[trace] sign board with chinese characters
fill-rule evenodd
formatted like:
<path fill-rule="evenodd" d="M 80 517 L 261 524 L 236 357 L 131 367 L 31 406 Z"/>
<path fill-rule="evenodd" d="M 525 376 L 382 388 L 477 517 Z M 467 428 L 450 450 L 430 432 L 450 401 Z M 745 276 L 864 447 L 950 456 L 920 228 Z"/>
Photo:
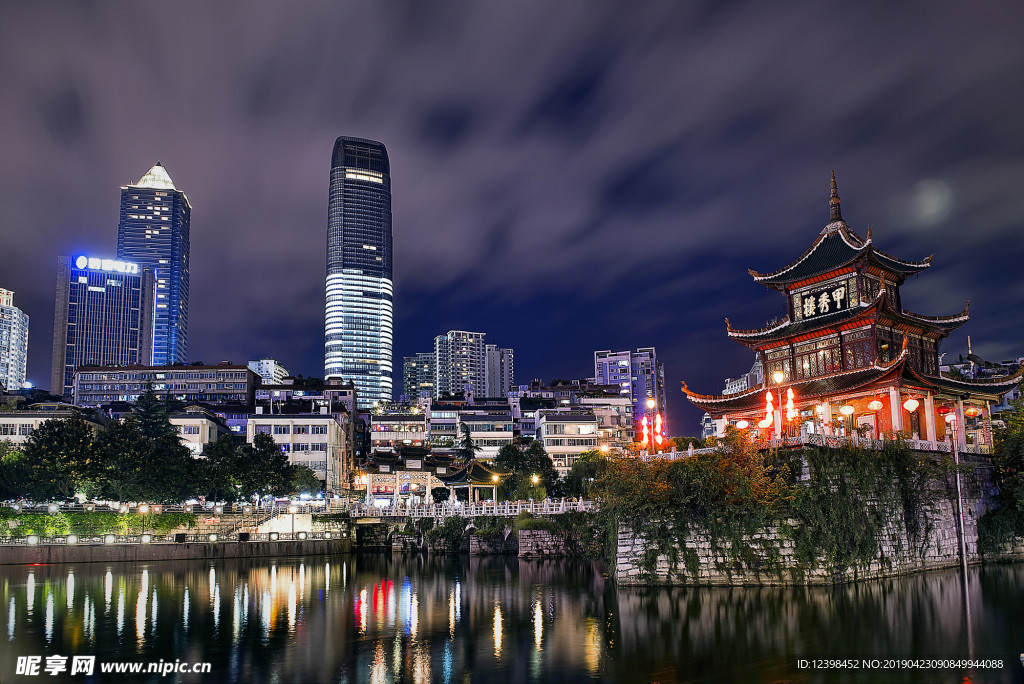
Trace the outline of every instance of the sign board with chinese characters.
<path fill-rule="evenodd" d="M 830 287 L 795 295 L 794 302 L 794 311 L 797 319 L 809 319 L 851 308 L 850 298 L 848 294 L 847 282 L 835 283 Z"/>

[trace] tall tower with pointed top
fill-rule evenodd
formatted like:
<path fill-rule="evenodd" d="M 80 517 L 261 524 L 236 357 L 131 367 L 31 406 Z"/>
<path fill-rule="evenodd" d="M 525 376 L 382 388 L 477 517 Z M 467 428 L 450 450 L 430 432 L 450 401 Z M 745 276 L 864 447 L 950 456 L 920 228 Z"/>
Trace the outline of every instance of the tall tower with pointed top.
<path fill-rule="evenodd" d="M 393 394 L 393 305 L 391 181 L 388 153 L 383 143 L 360 138 L 339 137 L 334 144 L 329 188 L 325 329 L 325 378 L 339 378 L 355 384 L 359 407 L 371 406 L 378 401 L 391 402 Z"/>
<path fill-rule="evenodd" d="M 152 356 L 147 362 L 156 365 L 184 363 L 187 358 L 188 326 L 190 204 L 185 194 L 176 188 L 165 168 L 158 161 L 138 182 L 121 188 L 121 201 L 117 245 L 117 258 L 136 263 L 153 271 L 155 288 L 152 333 Z"/>

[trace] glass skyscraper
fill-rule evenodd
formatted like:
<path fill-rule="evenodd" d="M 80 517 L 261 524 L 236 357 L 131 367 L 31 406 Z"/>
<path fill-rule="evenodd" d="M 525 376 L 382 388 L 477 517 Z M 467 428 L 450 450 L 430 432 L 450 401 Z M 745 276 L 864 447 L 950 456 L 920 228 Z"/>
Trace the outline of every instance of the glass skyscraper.
<path fill-rule="evenodd" d="M 163 365 L 187 362 L 188 321 L 190 205 L 184 193 L 176 188 L 166 170 L 159 161 L 135 184 L 122 187 L 116 258 L 138 264 L 153 271 L 155 290 L 152 333 L 152 358 L 142 359 L 143 364 Z"/>
<path fill-rule="evenodd" d="M 153 272 L 134 263 L 83 256 L 73 258 L 60 256 L 58 263 L 51 375 L 51 394 L 72 397 L 75 370 L 81 366 L 120 366 L 143 363 L 151 354 L 152 326 Z"/>
<path fill-rule="evenodd" d="M 338 137 L 333 150 L 329 197 L 328 224 L 325 332 L 325 378 L 341 378 L 355 384 L 359 407 L 371 406 L 378 401 L 391 402 L 393 392 L 393 305 L 391 184 L 388 154 L 383 143 L 359 138 Z"/>

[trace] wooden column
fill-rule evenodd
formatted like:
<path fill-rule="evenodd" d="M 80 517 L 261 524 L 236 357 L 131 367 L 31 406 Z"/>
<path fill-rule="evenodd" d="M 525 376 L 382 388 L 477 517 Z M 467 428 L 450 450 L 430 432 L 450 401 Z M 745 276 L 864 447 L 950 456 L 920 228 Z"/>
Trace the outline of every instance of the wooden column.
<path fill-rule="evenodd" d="M 924 439 L 930 442 L 934 450 L 936 446 L 935 413 L 934 402 L 934 398 L 932 392 L 927 392 L 925 396 L 924 406 L 925 410 L 925 432 Z"/>
<path fill-rule="evenodd" d="M 903 423 L 902 416 L 903 410 L 900 392 L 896 387 L 892 387 L 889 391 L 891 415 L 892 421 L 892 428 L 895 433 L 903 430 Z"/>

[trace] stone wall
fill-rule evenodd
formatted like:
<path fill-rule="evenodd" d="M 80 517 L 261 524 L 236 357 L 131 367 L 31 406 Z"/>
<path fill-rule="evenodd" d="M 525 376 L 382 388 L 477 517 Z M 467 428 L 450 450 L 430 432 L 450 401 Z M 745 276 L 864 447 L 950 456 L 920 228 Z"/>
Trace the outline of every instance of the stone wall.
<path fill-rule="evenodd" d="M 546 530 L 519 530 L 518 535 L 518 557 L 523 558 L 538 558 L 561 557 L 567 556 L 565 539 Z"/>
<path fill-rule="evenodd" d="M 515 554 L 519 552 L 519 543 L 517 535 L 514 532 L 507 535 L 482 535 L 478 533 L 474 533 L 469 538 L 469 555 L 498 555 Z"/>
<path fill-rule="evenodd" d="M 958 567 L 961 563 L 959 544 L 955 480 L 952 475 L 929 485 L 938 496 L 929 510 L 924 512 L 915 525 L 908 525 L 900 506 L 883 508 L 885 523 L 877 535 L 877 551 L 871 559 L 845 567 L 832 567 L 824 557 L 807 563 L 796 557 L 792 528 L 801 524 L 790 519 L 781 528 L 772 527 L 744 537 L 736 549 L 725 539 L 714 541 L 706 531 L 692 526 L 681 534 L 685 549 L 677 542 L 673 547 L 677 556 L 674 561 L 665 554 L 657 556 L 652 573 L 644 565 L 644 558 L 652 547 L 646 540 L 624 527 L 619 530 L 616 554 L 615 580 L 622 585 L 657 584 L 688 585 L 754 585 L 821 584 L 896 576 L 935 568 Z M 977 521 L 992 505 L 993 490 L 990 469 L 974 463 L 975 469 L 962 475 L 965 537 L 968 563 L 979 563 Z M 1001 559 L 1024 559 L 1023 546 L 1010 544 Z M 868 502 L 868 508 L 878 508 L 877 502 Z"/>

